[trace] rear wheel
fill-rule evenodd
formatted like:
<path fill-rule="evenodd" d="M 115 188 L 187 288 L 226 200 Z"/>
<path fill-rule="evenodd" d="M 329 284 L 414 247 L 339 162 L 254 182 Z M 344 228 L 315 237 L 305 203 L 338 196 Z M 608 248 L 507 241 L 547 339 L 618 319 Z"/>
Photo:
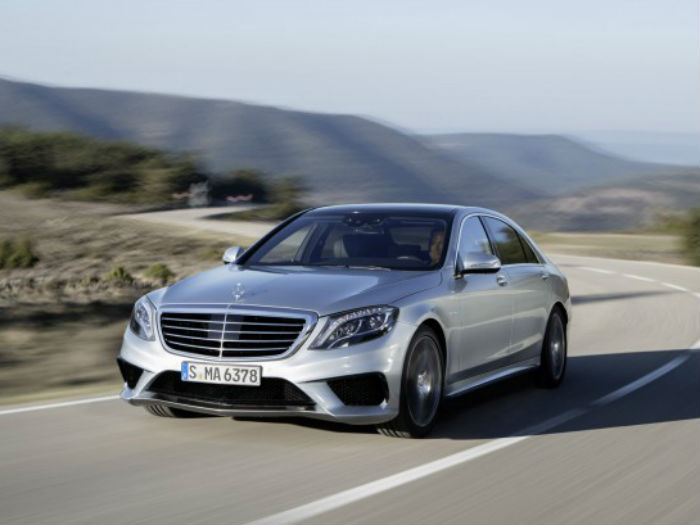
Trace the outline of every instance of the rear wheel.
<path fill-rule="evenodd" d="M 153 405 L 148 405 L 144 407 L 148 413 L 159 417 L 180 418 L 185 418 L 202 417 L 202 414 L 197 413 L 175 408 L 164 405 L 157 404 Z"/>
<path fill-rule="evenodd" d="M 439 342 L 433 330 L 427 327 L 422 327 L 415 335 L 411 342 L 405 359 L 402 380 L 399 414 L 396 418 L 377 427 L 380 433 L 393 437 L 418 438 L 426 436 L 433 428 L 442 396 L 443 380 L 443 360 Z"/>
<path fill-rule="evenodd" d="M 566 325 L 562 314 L 559 309 L 555 309 L 552 313 L 548 322 L 541 352 L 540 368 L 537 371 L 537 381 L 540 386 L 547 388 L 555 388 L 559 386 L 563 380 L 566 369 L 567 359 L 567 348 Z"/>

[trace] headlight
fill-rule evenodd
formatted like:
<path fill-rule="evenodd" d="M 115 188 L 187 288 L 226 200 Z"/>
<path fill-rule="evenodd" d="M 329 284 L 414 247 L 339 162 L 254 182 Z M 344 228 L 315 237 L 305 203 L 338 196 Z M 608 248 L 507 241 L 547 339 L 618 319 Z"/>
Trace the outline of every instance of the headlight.
<path fill-rule="evenodd" d="M 330 316 L 323 330 L 309 346 L 313 349 L 327 349 L 344 347 L 379 337 L 392 329 L 398 315 L 398 309 L 390 306 L 379 306 L 359 309 Z"/>
<path fill-rule="evenodd" d="M 155 308 L 154 306 L 147 296 L 142 296 L 135 304 L 131 317 L 129 325 L 132 332 L 139 337 L 146 340 L 154 340 L 154 328 Z"/>

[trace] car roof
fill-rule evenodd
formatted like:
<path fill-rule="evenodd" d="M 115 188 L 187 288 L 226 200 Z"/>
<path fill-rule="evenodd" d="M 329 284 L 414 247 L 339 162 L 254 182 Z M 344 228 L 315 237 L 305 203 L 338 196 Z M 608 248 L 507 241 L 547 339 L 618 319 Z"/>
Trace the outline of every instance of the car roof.
<path fill-rule="evenodd" d="M 441 215 L 454 214 L 459 211 L 474 212 L 483 212 L 498 213 L 485 208 L 445 204 L 411 203 L 371 203 L 367 204 L 349 204 L 326 206 L 312 209 L 308 212 L 312 214 L 341 213 L 366 213 L 379 212 L 402 213 L 420 213 Z"/>

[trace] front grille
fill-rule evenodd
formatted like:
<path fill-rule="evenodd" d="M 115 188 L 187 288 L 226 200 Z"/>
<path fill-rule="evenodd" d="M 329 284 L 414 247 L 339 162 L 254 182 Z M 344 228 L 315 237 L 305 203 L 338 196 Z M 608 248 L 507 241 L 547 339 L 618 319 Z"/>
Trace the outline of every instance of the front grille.
<path fill-rule="evenodd" d="M 191 354 L 212 357 L 263 357 L 283 354 L 292 347 L 304 329 L 306 320 L 302 318 L 261 315 L 238 314 L 229 312 L 217 313 L 197 313 L 163 312 L 160 319 L 162 335 L 167 346 L 174 350 Z"/>
<path fill-rule="evenodd" d="M 378 405 L 388 399 L 388 389 L 385 378 L 382 373 L 371 373 L 352 376 L 349 376 L 328 380 L 327 383 L 336 396 L 346 405 L 353 406 L 373 406 Z"/>
<path fill-rule="evenodd" d="M 223 408 L 242 407 L 249 408 L 253 407 L 260 408 L 310 407 L 315 404 L 306 394 L 293 384 L 283 379 L 277 378 L 262 378 L 260 387 L 213 384 L 190 382 L 183 382 L 179 372 L 164 372 L 159 375 L 147 389 L 151 392 L 157 394 L 168 400 L 177 401 L 193 401 Z"/>

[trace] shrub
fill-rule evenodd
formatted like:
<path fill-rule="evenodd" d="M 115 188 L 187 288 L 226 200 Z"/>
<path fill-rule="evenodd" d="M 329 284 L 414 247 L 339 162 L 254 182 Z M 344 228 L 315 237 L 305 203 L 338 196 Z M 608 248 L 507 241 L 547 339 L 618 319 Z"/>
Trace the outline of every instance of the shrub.
<path fill-rule="evenodd" d="M 121 266 L 116 266 L 105 275 L 105 281 L 124 283 L 131 284 L 134 280 L 133 276 Z"/>
<path fill-rule="evenodd" d="M 682 224 L 681 233 L 683 246 L 683 252 L 688 263 L 696 266 L 700 266 L 700 209 L 696 209 L 688 212 Z"/>
<path fill-rule="evenodd" d="M 28 238 L 20 238 L 18 239 L 6 239 L 0 242 L 0 269 L 16 269 L 33 267 L 37 263 L 39 259 L 34 253 L 31 240 Z"/>
<path fill-rule="evenodd" d="M 192 183 L 200 182 L 206 178 L 198 170 L 194 159 L 184 154 L 174 154 L 125 142 L 107 142 L 71 133 L 33 132 L 23 128 L 12 127 L 0 129 L 0 187 L 16 187 L 29 197 L 42 197 L 58 193 L 70 198 L 124 202 L 166 203 L 172 201 L 175 194 L 186 192 Z"/>
<path fill-rule="evenodd" d="M 165 264 L 161 263 L 155 263 L 148 268 L 145 273 L 146 277 L 154 280 L 159 282 L 164 285 L 173 278 L 175 274 Z"/>
<path fill-rule="evenodd" d="M 268 185 L 262 173 L 251 170 L 238 170 L 220 177 L 213 177 L 211 180 L 211 194 L 214 199 L 225 199 L 229 196 L 251 195 L 252 202 L 267 202 L 270 198 Z"/>

